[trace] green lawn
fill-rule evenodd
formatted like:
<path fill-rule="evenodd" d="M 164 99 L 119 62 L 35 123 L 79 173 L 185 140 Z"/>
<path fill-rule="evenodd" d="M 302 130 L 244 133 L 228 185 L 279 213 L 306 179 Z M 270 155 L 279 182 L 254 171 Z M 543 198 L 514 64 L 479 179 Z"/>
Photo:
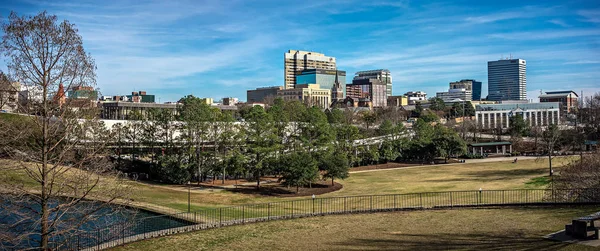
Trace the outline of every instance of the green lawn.
<path fill-rule="evenodd" d="M 518 164 L 514 164 L 509 161 L 505 162 L 480 163 L 440 166 L 426 166 L 414 168 L 377 171 L 351 174 L 348 179 L 340 181 L 344 186 L 341 190 L 319 196 L 322 197 L 379 194 L 426 192 L 466 190 L 477 190 L 481 188 L 486 190 L 503 189 L 543 188 L 549 184 L 545 180 L 548 172 L 547 159 L 540 160 L 521 160 Z M 226 191 L 216 190 L 192 193 L 192 209 L 212 208 L 221 206 L 236 205 L 295 199 L 299 198 L 282 198 L 243 194 Z M 180 210 L 187 210 L 187 192 L 171 189 L 167 186 L 151 186 L 135 182 L 135 201 L 161 205 Z M 568 158 L 557 158 L 554 162 L 555 167 L 567 163 Z"/>
<path fill-rule="evenodd" d="M 114 250 L 446 250 L 450 249 L 473 250 L 600 250 L 592 247 L 551 241 L 542 238 L 542 236 L 563 229 L 565 224 L 570 223 L 570 218 L 600 211 L 600 206 L 585 206 L 587 207 L 519 208 L 439 210 L 330 216 L 278 221 L 213 229 L 153 239 L 126 245 Z"/>
<path fill-rule="evenodd" d="M 319 196 L 324 197 L 358 195 L 427 192 L 465 190 L 477 190 L 481 188 L 487 190 L 500 189 L 545 188 L 547 184 L 545 180 L 547 175 L 547 159 L 539 160 L 522 160 L 517 164 L 509 162 L 472 163 L 453 165 L 425 166 L 413 168 L 377 171 L 351 174 L 348 179 L 339 181 L 344 186 L 341 190 Z M 138 206 L 143 205 L 148 208 L 164 212 L 169 210 L 178 211 L 187 210 L 188 196 L 187 190 L 177 186 L 161 185 L 153 185 L 137 182 L 126 182 L 131 188 L 133 202 Z M 300 198 L 284 198 L 236 193 L 216 189 L 210 190 L 193 191 L 191 196 L 192 210 L 212 208 L 225 206 L 298 199 Z M 559 166 L 572 158 L 557 158 L 554 162 L 555 166 Z M 9 173 L 11 177 L 22 179 L 19 174 Z M 0 164 L 7 165 L 8 161 L 0 159 Z M 25 182 L 29 186 L 33 183 Z"/>

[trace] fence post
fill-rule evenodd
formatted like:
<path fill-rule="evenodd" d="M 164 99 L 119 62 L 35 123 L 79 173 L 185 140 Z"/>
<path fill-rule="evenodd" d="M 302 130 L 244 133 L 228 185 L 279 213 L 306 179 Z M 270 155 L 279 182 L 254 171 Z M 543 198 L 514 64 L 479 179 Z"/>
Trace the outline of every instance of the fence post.
<path fill-rule="evenodd" d="M 315 199 L 313 196 L 312 201 L 312 215 L 316 214 L 315 213 Z"/>
<path fill-rule="evenodd" d="M 342 212 L 347 212 L 347 205 L 346 201 L 347 197 L 344 197 L 344 211 Z"/>
<path fill-rule="evenodd" d="M 290 204 L 292 204 L 291 213 L 291 217 L 294 218 L 294 202 L 292 199 L 292 203 Z"/>
<path fill-rule="evenodd" d="M 323 215 L 323 198 L 320 198 L 320 214 Z"/>
<path fill-rule="evenodd" d="M 100 229 L 97 229 L 97 236 L 96 247 L 98 251 L 100 248 Z"/>
<path fill-rule="evenodd" d="M 450 205 L 452 209 L 453 207 L 453 192 L 450 192 Z"/>
<path fill-rule="evenodd" d="M 395 209 L 397 209 L 397 194 L 392 195 L 394 196 L 393 199 L 393 204 L 394 202 L 393 207 Z"/>
<path fill-rule="evenodd" d="M 222 225 L 222 208 L 219 208 L 219 227 L 223 226 Z"/>
<path fill-rule="evenodd" d="M 424 193 L 419 193 L 419 199 L 420 197 L 419 201 L 420 199 L 420 205 L 421 209 L 423 209 L 422 194 Z"/>
<path fill-rule="evenodd" d="M 529 190 L 525 190 L 526 194 L 526 204 L 527 204 L 529 200 L 528 199 L 528 194 Z"/>
<path fill-rule="evenodd" d="M 270 211 L 271 203 L 268 203 L 268 215 L 267 219 L 270 220 Z"/>
<path fill-rule="evenodd" d="M 246 206 L 242 205 L 242 224 L 245 224 L 245 207 Z"/>
<path fill-rule="evenodd" d="M 505 204 L 505 190 L 502 190 L 502 204 Z"/>
<path fill-rule="evenodd" d="M 370 198 L 370 211 L 373 211 L 373 195 L 371 195 Z"/>

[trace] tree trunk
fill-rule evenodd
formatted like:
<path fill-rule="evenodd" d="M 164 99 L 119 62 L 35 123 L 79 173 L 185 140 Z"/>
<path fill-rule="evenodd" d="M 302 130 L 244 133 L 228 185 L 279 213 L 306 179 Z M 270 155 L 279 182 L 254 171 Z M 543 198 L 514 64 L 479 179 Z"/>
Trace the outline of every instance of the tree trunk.
<path fill-rule="evenodd" d="M 552 164 L 552 154 L 553 153 L 549 152 L 549 176 L 552 176 L 553 175 Z"/>
<path fill-rule="evenodd" d="M 331 181 L 332 188 L 334 185 L 334 179 L 332 176 Z"/>
<path fill-rule="evenodd" d="M 299 185 L 296 186 L 297 190 L 296 188 L 296 194 L 300 193 L 299 192 Z"/>
<path fill-rule="evenodd" d="M 222 182 L 223 186 L 225 182 L 225 178 L 226 172 L 224 162 L 223 164 L 222 173 Z"/>
<path fill-rule="evenodd" d="M 257 183 L 256 190 L 260 190 L 260 174 L 258 171 L 255 176 Z"/>

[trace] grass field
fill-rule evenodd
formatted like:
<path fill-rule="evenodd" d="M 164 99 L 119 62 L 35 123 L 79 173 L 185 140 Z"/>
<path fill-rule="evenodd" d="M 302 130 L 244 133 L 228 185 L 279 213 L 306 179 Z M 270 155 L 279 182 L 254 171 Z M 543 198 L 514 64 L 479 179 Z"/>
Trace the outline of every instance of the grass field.
<path fill-rule="evenodd" d="M 481 188 L 486 190 L 499 189 L 544 188 L 547 184 L 547 159 L 540 160 L 521 160 L 518 164 L 507 162 L 472 163 L 453 165 L 425 166 L 413 168 L 377 171 L 351 174 L 347 180 L 337 180 L 345 186 L 338 191 L 319 196 L 321 197 L 401 193 L 426 192 L 462 190 L 477 190 Z M 188 196 L 187 190 L 179 186 L 163 185 L 153 185 L 137 182 L 126 182 L 131 188 L 134 202 L 138 205 L 146 205 L 150 209 L 158 207 L 177 211 L 187 210 Z M 297 199 L 299 198 L 283 198 L 237 193 L 216 189 L 193 190 L 191 198 L 192 210 L 211 208 L 234 205 Z M 557 158 L 553 161 L 555 166 L 563 165 L 573 158 Z M 14 179 L 23 179 L 22 175 L 11 174 Z M 5 165 L 10 163 L 5 160 L 0 160 L 0 164 Z M 32 185 L 32 183 L 22 180 L 27 185 Z"/>
<path fill-rule="evenodd" d="M 563 229 L 565 224 L 570 222 L 570 218 L 599 211 L 600 207 L 586 206 L 587 207 L 473 209 L 401 212 L 349 215 L 341 215 L 278 221 L 221 228 L 165 237 L 134 243 L 114 249 L 123 250 L 446 250 L 450 249 L 473 250 L 600 250 L 599 248 L 556 242 L 543 239 L 542 236 Z"/>
<path fill-rule="evenodd" d="M 345 187 L 338 191 L 319 196 L 321 197 L 380 194 L 426 192 L 464 190 L 477 190 L 481 188 L 486 190 L 501 189 L 546 188 L 547 183 L 548 166 L 546 158 L 542 160 L 523 160 L 516 164 L 509 162 L 498 162 L 451 165 L 427 166 L 405 169 L 386 170 L 351 174 L 348 179 L 339 181 Z M 192 209 L 212 208 L 222 206 L 295 199 L 299 198 L 280 198 L 236 193 L 219 190 L 199 191 L 191 193 Z M 151 186 L 135 182 L 135 201 L 160 205 L 179 210 L 187 210 L 187 191 L 162 185 Z M 565 165 L 572 158 L 558 158 L 553 161 L 555 166 Z"/>

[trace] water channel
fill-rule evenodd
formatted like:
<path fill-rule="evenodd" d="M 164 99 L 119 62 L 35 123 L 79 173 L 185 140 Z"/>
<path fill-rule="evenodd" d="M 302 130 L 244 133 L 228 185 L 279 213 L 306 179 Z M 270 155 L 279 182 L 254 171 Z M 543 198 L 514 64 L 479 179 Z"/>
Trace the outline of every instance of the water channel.
<path fill-rule="evenodd" d="M 51 222 L 57 222 L 51 228 L 53 232 L 51 236 L 51 246 L 74 245 L 81 247 L 95 245 L 102 241 L 111 240 L 105 236 L 121 237 L 128 236 L 175 227 L 188 225 L 191 223 L 172 217 L 166 216 L 152 212 L 133 208 L 107 204 L 91 201 L 84 201 L 69 210 L 58 210 L 49 216 Z M 4 233 L 0 237 L 0 249 L 28 249 L 38 247 L 41 239 L 40 231 L 41 227 L 39 222 L 41 205 L 32 197 L 21 198 L 17 199 L 9 196 L 0 195 L 0 232 Z M 50 208 L 54 208 L 67 200 L 58 199 L 50 203 Z M 60 220 L 55 221 L 58 216 Z"/>

